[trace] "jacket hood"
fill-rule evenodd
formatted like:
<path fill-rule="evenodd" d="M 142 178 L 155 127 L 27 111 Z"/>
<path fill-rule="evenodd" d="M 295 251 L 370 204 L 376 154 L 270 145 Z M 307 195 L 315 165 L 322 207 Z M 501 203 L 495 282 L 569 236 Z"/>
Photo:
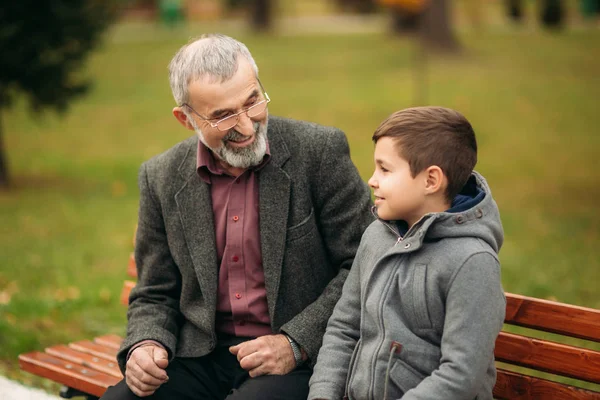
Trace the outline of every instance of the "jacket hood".
<path fill-rule="evenodd" d="M 448 238 L 461 238 L 470 237 L 480 239 L 489 244 L 497 254 L 500 249 L 504 239 L 503 229 L 497 205 L 492 196 L 491 190 L 482 175 L 474 171 L 465 186 L 455 198 L 450 209 L 443 212 L 427 214 L 422 218 L 407 232 L 405 221 L 397 221 L 397 227 L 400 235 L 404 236 L 403 240 L 412 242 L 414 251 L 421 246 L 424 241 L 433 241 Z M 389 223 L 380 219 L 381 222 L 387 225 Z"/>

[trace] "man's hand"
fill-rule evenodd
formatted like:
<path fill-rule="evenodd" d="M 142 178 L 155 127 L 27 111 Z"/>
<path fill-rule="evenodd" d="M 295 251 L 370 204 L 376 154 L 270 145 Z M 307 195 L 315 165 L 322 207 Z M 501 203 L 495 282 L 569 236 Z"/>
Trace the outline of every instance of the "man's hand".
<path fill-rule="evenodd" d="M 286 336 L 282 334 L 260 336 L 256 339 L 244 342 L 229 349 L 232 354 L 236 355 L 241 367 L 248 371 L 251 377 L 255 377 L 263 375 L 284 375 L 290 372 L 296 368 L 295 358 L 288 340 Z"/>
<path fill-rule="evenodd" d="M 127 361 L 125 377 L 127 385 L 136 396 L 143 397 L 151 395 L 164 383 L 168 381 L 168 377 L 164 369 L 168 366 L 168 352 L 163 348 L 154 344 L 147 344 L 139 347 L 134 350 Z"/>

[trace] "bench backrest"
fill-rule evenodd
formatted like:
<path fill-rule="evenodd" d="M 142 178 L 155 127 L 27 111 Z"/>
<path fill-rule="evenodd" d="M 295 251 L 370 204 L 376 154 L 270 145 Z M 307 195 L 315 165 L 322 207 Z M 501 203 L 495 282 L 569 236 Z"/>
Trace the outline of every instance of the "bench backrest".
<path fill-rule="evenodd" d="M 121 292 L 120 300 L 123 305 L 127 306 L 129 303 L 129 295 L 131 291 L 135 285 L 135 281 L 129 280 L 125 280 L 123 288 Z M 129 259 L 127 267 L 127 275 L 132 278 L 137 278 L 137 271 L 135 262 L 134 253 L 131 253 Z"/>
<path fill-rule="evenodd" d="M 505 323 L 536 330 L 526 334 L 510 333 L 503 329 L 496 342 L 495 357 L 498 362 L 498 375 L 493 396 L 498 399 L 542 399 L 546 400 L 559 399 L 600 400 L 600 392 L 590 389 L 582 388 L 575 383 L 566 384 L 543 378 L 517 367 L 525 367 L 532 370 L 580 380 L 600 385 L 600 352 L 585 345 L 582 340 L 576 340 L 578 345 L 566 344 L 540 338 L 539 332 L 548 332 L 557 334 L 560 339 L 569 338 L 583 339 L 600 344 L 600 310 L 571 305 L 513 294 L 506 292 L 507 304 Z M 135 285 L 135 281 L 125 281 L 120 301 L 127 306 L 130 291 Z M 130 277 L 137 277 L 135 261 L 132 253 L 128 265 L 127 272 Z"/>
<path fill-rule="evenodd" d="M 502 363 L 593 383 L 600 384 L 600 352 L 594 349 L 600 348 L 596 343 L 600 343 L 600 310 L 571 305 L 513 294 L 506 293 L 507 305 L 505 323 L 532 329 L 523 334 L 519 334 L 502 331 L 496 341 L 495 356 L 496 360 Z M 595 391 L 598 387 L 586 389 L 581 388 L 577 382 L 569 384 L 560 383 L 552 380 L 533 376 L 530 372 L 522 372 L 523 368 L 508 372 L 501 363 L 498 369 L 498 377 L 494 392 L 495 398 L 503 399 L 600 399 L 600 393 Z M 540 338 L 551 336 L 543 332 L 555 333 L 552 339 Z"/>

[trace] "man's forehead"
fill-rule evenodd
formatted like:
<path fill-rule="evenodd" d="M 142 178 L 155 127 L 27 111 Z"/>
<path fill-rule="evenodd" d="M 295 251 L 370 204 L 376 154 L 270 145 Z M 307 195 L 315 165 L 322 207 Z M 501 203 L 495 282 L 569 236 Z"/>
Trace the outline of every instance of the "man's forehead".
<path fill-rule="evenodd" d="M 197 106 L 205 108 L 207 110 L 212 110 L 216 108 L 230 108 L 234 109 L 239 107 L 250 97 L 254 96 L 260 92 L 257 78 L 253 74 L 242 79 L 233 79 L 222 82 L 208 83 L 206 80 L 193 82 L 190 86 L 190 101 Z"/>
<path fill-rule="evenodd" d="M 226 86 L 229 84 L 242 84 L 247 81 L 256 79 L 256 74 L 250 63 L 243 58 L 240 58 L 232 75 L 229 74 L 221 75 L 217 73 L 209 73 L 207 72 L 199 74 L 195 74 L 190 81 L 189 86 L 197 85 L 204 86 Z"/>

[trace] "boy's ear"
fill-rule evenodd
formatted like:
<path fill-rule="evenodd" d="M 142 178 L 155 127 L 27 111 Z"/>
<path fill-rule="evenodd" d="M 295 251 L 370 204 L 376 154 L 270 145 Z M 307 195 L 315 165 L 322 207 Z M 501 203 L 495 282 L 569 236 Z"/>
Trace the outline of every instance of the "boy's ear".
<path fill-rule="evenodd" d="M 193 126 L 192 125 L 189 120 L 188 116 L 183 112 L 182 107 L 174 107 L 172 111 L 173 114 L 179 123 L 186 128 L 190 130 L 194 130 Z"/>
<path fill-rule="evenodd" d="M 447 179 L 441 168 L 438 166 L 434 165 L 427 168 L 425 172 L 426 176 L 425 177 L 426 181 L 425 186 L 425 194 L 433 194 L 445 191 L 447 186 Z"/>

